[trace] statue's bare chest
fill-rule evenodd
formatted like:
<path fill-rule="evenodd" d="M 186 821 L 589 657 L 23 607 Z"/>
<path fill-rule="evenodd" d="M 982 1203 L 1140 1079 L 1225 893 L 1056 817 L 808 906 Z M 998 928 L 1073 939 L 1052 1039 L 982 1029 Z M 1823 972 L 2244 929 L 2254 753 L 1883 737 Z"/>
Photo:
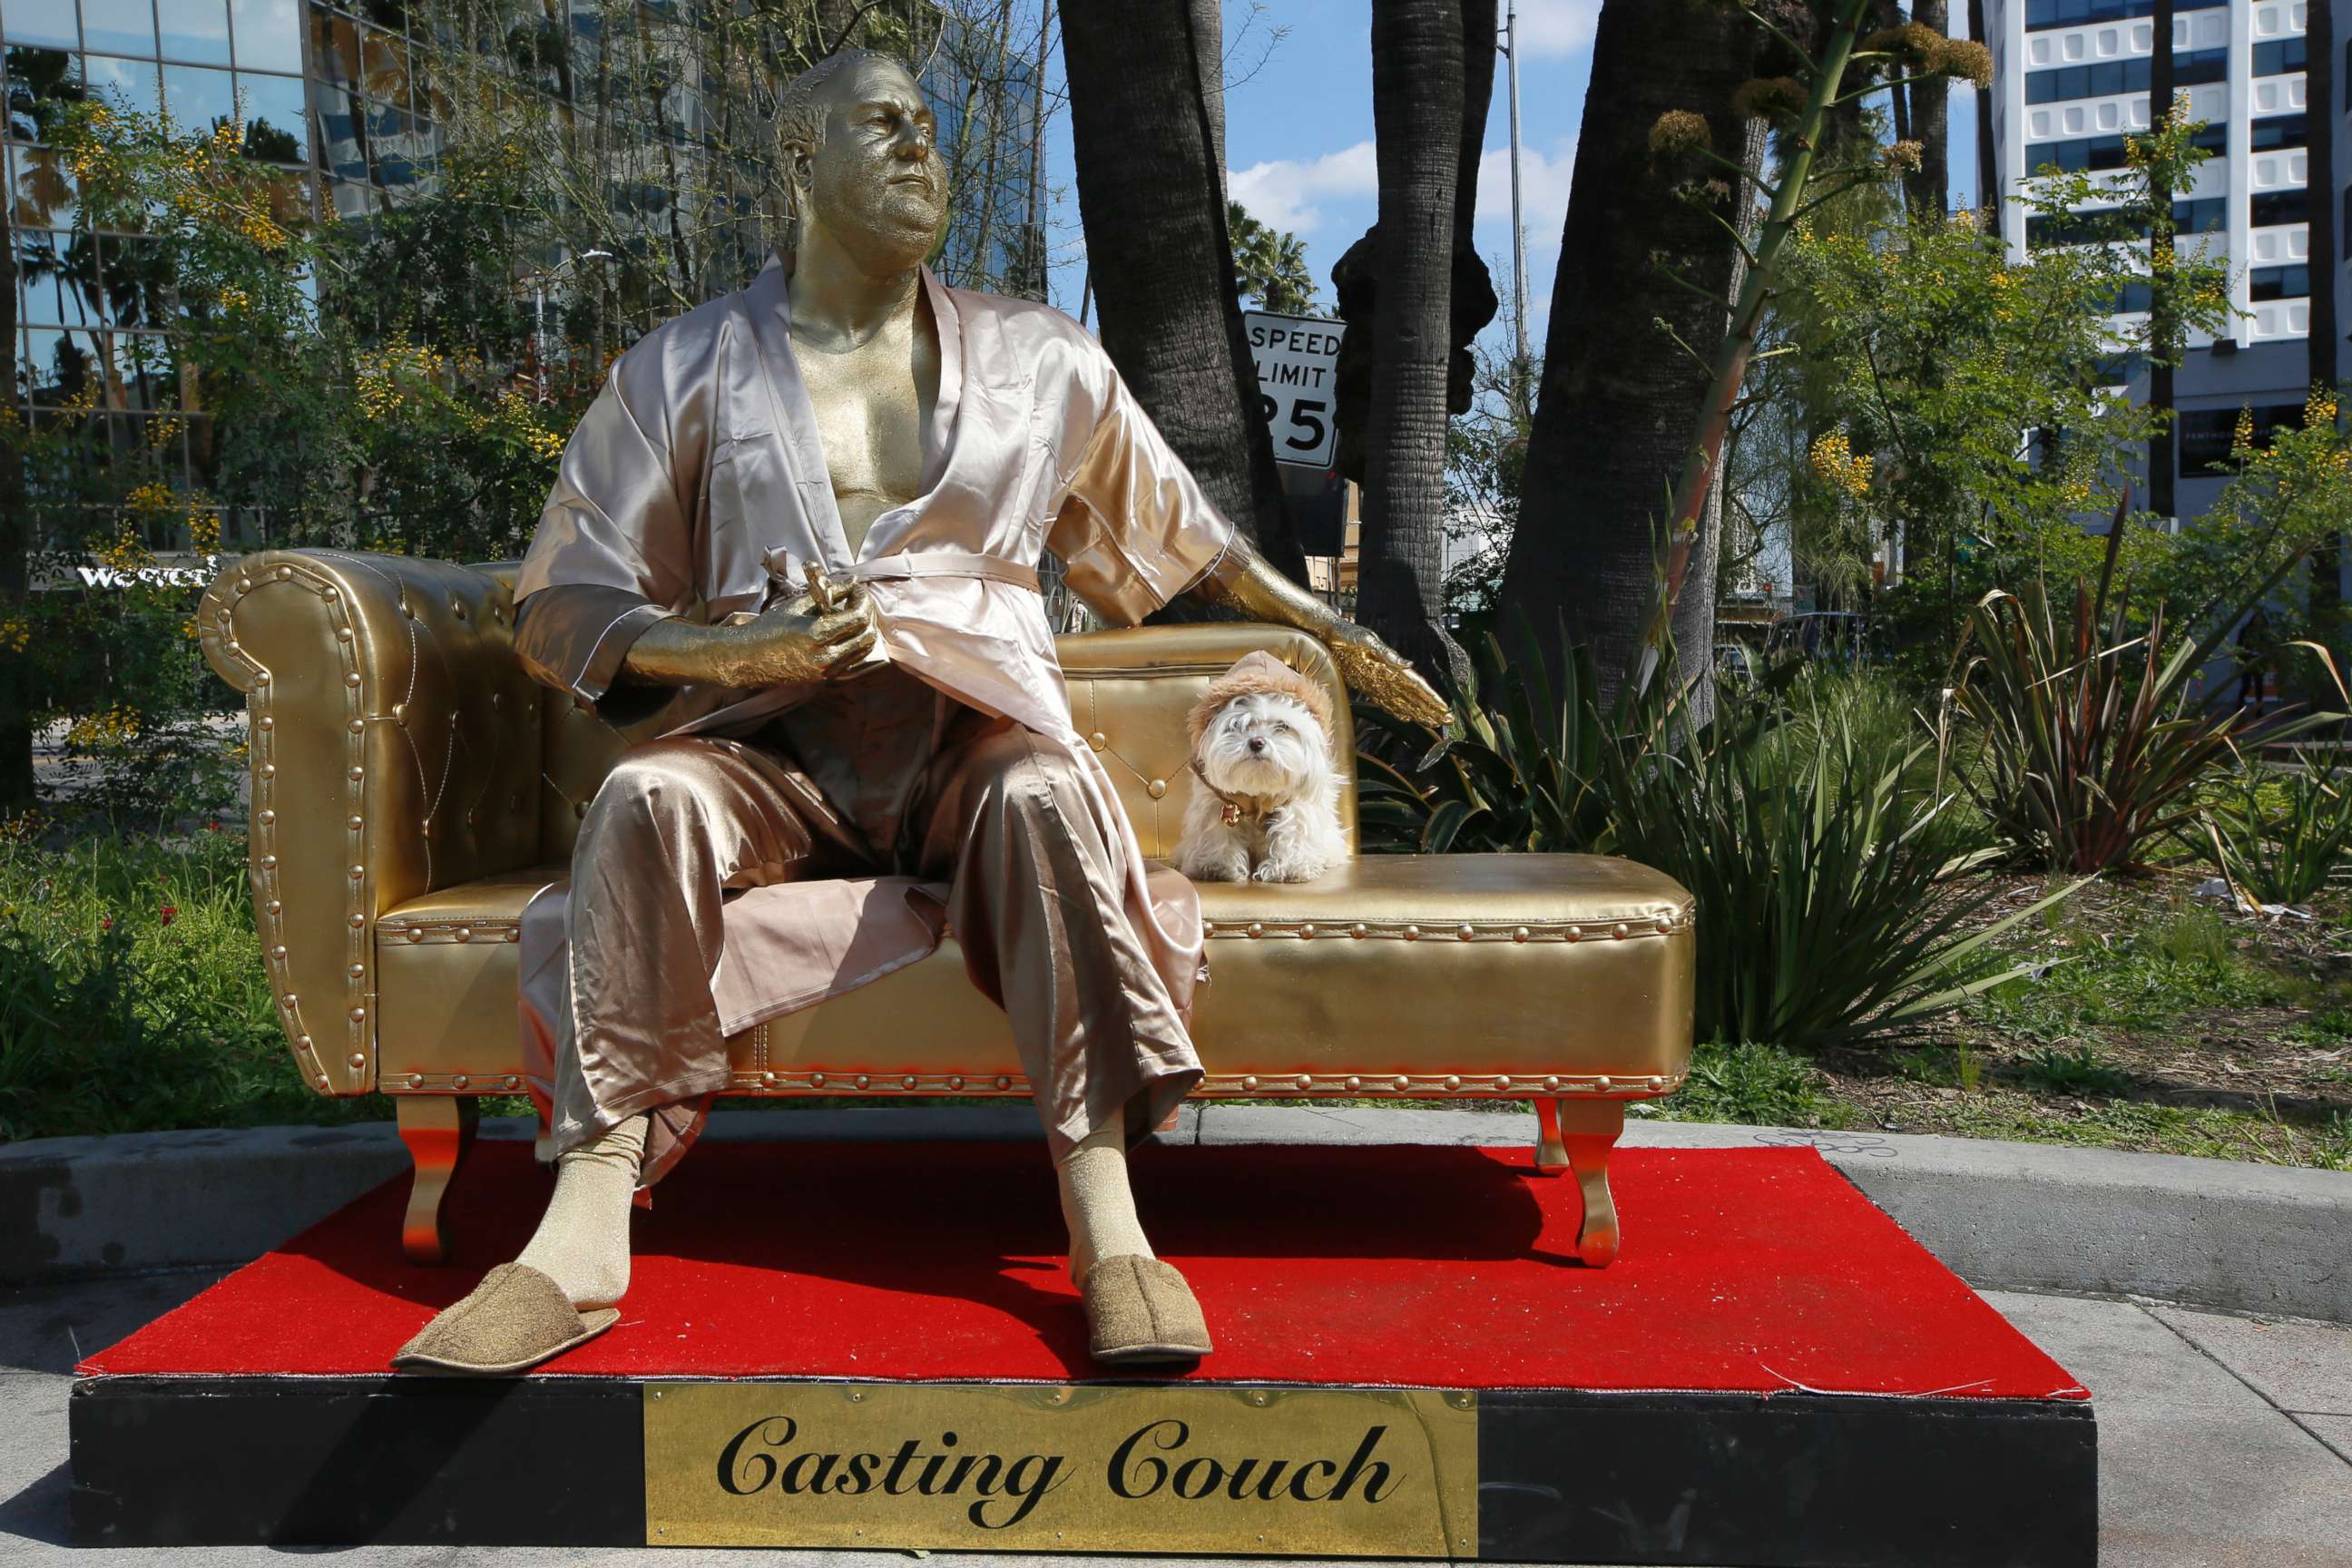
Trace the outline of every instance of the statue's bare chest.
<path fill-rule="evenodd" d="M 811 400 L 835 497 L 850 550 L 856 552 L 875 518 L 913 500 L 921 491 L 927 436 L 939 393 L 940 360 L 932 332 L 908 321 L 894 324 L 868 342 L 841 353 L 828 353 L 794 339 L 796 363 Z"/>

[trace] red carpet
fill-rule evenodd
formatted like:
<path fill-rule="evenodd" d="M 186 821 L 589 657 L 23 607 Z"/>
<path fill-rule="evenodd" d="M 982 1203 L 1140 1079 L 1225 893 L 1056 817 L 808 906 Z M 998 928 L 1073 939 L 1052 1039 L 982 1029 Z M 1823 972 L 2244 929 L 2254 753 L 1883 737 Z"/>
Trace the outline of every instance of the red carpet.
<path fill-rule="evenodd" d="M 1625 1241 L 1616 1265 L 1596 1272 L 1575 1262 L 1576 1189 L 1571 1180 L 1531 1177 L 1527 1150 L 1153 1146 L 1138 1156 L 1138 1187 L 1154 1246 L 1185 1272 L 1204 1304 L 1219 1350 L 1190 1375 L 1213 1380 L 1492 1387 L 1822 1392 L 2082 1400 L 2086 1392 L 1809 1150 L 1622 1151 L 1613 1167 Z M 1006 1143 L 704 1143 L 657 1188 L 653 1211 L 636 1215 L 637 1264 L 620 1324 L 547 1370 L 570 1374 L 1066 1380 L 1094 1377 L 1076 1297 L 1061 1268 L 1058 1206 L 1040 1146 Z M 456 1264 L 433 1270 L 406 1266 L 396 1246 L 406 1177 L 386 1184 L 81 1366 L 83 1374 L 380 1373 L 394 1348 L 525 1240 L 550 1188 L 521 1143 L 480 1144 L 454 1186 Z"/>

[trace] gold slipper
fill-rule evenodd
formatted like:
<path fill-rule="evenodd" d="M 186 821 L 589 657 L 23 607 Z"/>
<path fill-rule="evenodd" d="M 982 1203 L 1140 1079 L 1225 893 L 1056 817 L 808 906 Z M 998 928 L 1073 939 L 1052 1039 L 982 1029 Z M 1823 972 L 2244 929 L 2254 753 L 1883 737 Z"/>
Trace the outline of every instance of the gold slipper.
<path fill-rule="evenodd" d="M 541 1271 L 517 1262 L 493 1267 L 471 1293 L 436 1315 L 391 1358 L 394 1367 L 470 1375 L 509 1375 L 521 1373 L 593 1338 L 619 1320 L 617 1308 L 596 1308 L 583 1313 L 574 1309 L 555 1282 Z"/>
<path fill-rule="evenodd" d="M 1180 1271 L 1159 1259 L 1130 1254 L 1098 1259 L 1081 1284 L 1081 1297 L 1090 1327 L 1090 1353 L 1095 1360 L 1107 1363 L 1137 1363 L 1194 1360 L 1209 1353 L 1212 1347 L 1202 1310 Z"/>

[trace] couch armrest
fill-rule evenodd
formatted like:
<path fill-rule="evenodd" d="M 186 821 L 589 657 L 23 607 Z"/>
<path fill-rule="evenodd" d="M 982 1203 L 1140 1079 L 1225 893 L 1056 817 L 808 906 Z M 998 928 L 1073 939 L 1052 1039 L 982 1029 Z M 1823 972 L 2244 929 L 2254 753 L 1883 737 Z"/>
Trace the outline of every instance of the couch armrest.
<path fill-rule="evenodd" d="M 441 562 L 336 551 L 270 551 L 246 557 L 226 569 L 206 590 L 197 616 L 203 648 L 214 669 L 247 696 L 251 747 L 251 873 L 258 925 L 281 1022 L 306 1080 L 324 1095 L 357 1095 L 375 1087 L 375 920 L 387 910 L 430 891 L 522 866 L 537 854 L 541 734 L 537 692 L 511 651 L 511 595 L 486 573 Z"/>

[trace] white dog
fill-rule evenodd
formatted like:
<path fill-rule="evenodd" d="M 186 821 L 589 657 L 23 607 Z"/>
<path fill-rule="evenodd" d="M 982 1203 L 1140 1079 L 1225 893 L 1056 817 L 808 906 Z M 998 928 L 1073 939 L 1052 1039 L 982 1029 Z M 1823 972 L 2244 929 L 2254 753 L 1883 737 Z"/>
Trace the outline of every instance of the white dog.
<path fill-rule="evenodd" d="M 1187 718 L 1192 739 L 1192 786 L 1175 856 L 1177 869 L 1194 880 L 1296 882 L 1312 880 L 1347 855 L 1339 813 L 1342 780 L 1330 753 L 1331 705 L 1328 690 L 1264 651 L 1255 651 L 1214 680 Z"/>

